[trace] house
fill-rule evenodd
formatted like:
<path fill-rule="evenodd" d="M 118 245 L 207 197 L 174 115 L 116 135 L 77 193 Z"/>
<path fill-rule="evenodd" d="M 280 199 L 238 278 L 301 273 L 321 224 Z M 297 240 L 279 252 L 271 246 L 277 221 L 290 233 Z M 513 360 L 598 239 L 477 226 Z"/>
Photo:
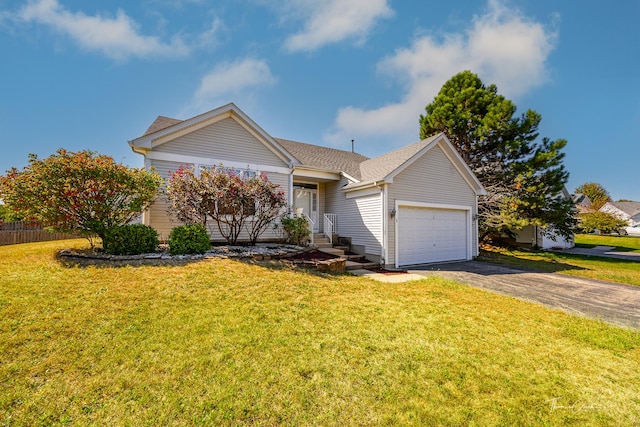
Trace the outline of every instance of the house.
<path fill-rule="evenodd" d="M 590 198 L 586 195 L 582 193 L 577 193 L 572 196 L 575 208 L 578 214 L 586 213 L 592 211 L 592 202 Z"/>
<path fill-rule="evenodd" d="M 623 220 L 627 221 L 630 227 L 634 227 L 640 224 L 640 202 L 628 201 L 620 201 L 616 202 L 607 202 L 599 209 L 600 211 L 612 214 Z"/>
<path fill-rule="evenodd" d="M 313 232 L 349 239 L 353 251 L 383 265 L 397 267 L 414 264 L 472 259 L 478 252 L 477 197 L 486 192 L 443 133 L 375 158 L 371 158 L 352 152 L 276 138 L 270 135 L 232 103 L 186 120 L 158 117 L 143 135 L 129 142 L 133 151 L 144 156 L 144 167 L 153 168 L 166 178 L 181 165 L 193 166 L 196 172 L 203 167 L 222 165 L 238 170 L 265 173 L 270 181 L 280 185 L 285 192 L 292 209 L 304 213 L 310 218 Z M 160 199 L 143 216 L 143 222 L 154 227 L 164 239 L 177 224 L 167 212 L 167 204 Z M 278 238 L 274 231 L 270 230 L 261 237 L 266 240 Z M 212 240 L 220 240 L 220 236 L 212 234 Z"/>
<path fill-rule="evenodd" d="M 565 237 L 553 232 L 550 232 L 543 227 L 532 225 L 528 225 L 519 230 L 514 231 L 516 243 L 523 246 L 541 249 L 566 249 L 574 247 L 575 245 L 573 235 L 569 238 Z M 581 205 L 587 210 L 591 203 L 590 199 L 585 195 L 576 197 L 571 195 L 564 186 L 561 196 L 567 199 L 571 199 L 578 213 Z"/>

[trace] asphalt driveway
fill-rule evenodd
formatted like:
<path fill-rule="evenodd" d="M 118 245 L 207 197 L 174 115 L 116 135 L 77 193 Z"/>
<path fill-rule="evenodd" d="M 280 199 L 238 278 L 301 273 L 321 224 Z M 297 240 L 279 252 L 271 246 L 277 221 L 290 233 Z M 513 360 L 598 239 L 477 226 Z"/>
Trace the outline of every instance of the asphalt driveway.
<path fill-rule="evenodd" d="M 640 287 L 573 277 L 555 273 L 545 273 L 526 271 L 480 261 L 468 261 L 466 262 L 414 266 L 408 269 L 409 273 L 424 276 L 435 275 L 460 282 L 474 287 L 541 304 L 575 314 L 596 318 L 616 325 L 640 329 Z"/>

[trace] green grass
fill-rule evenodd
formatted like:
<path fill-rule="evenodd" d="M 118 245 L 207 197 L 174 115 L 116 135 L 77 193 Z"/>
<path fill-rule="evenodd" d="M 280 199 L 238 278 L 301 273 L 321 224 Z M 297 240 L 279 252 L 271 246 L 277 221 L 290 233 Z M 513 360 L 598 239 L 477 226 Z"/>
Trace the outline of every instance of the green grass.
<path fill-rule="evenodd" d="M 480 259 L 511 266 L 541 271 L 554 272 L 574 276 L 640 286 L 640 262 L 610 258 L 589 256 L 559 252 L 531 251 L 495 248 L 481 250 Z M 585 247 L 602 245 L 619 247 L 618 250 L 635 251 L 640 250 L 640 237 L 621 237 L 586 235 L 577 235 L 575 240 L 577 244 Z M 615 241 L 621 246 L 616 246 Z"/>
<path fill-rule="evenodd" d="M 227 260 L 209 260 L 178 267 L 64 268 L 53 257 L 54 251 L 81 241 L 66 241 L 0 247 L 0 425 L 508 425 L 637 425 L 640 421 L 640 333 L 435 278 L 401 284 L 389 284 L 343 275 L 322 275 L 290 270 L 273 265 L 256 265 Z"/>
<path fill-rule="evenodd" d="M 576 246 L 581 247 L 610 246 L 614 247 L 619 251 L 640 252 L 640 237 L 634 236 L 601 235 L 586 234 L 575 235 L 575 240 Z"/>

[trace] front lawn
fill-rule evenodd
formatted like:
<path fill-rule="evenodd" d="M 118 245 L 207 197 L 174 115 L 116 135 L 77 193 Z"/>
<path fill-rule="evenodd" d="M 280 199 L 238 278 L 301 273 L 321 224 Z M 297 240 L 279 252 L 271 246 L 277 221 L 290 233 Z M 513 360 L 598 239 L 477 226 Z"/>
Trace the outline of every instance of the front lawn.
<path fill-rule="evenodd" d="M 548 272 L 555 272 L 575 276 L 626 284 L 640 286 L 640 262 L 610 258 L 581 255 L 555 251 L 551 252 L 543 251 L 532 251 L 500 248 L 494 247 L 485 247 L 481 252 L 479 259 L 510 266 Z M 586 235 L 576 235 L 575 241 L 577 246 L 592 247 L 601 245 L 606 246 L 614 246 L 620 251 L 640 251 L 640 237 L 625 237 Z"/>
<path fill-rule="evenodd" d="M 610 246 L 614 247 L 619 251 L 640 252 L 640 237 L 634 236 L 603 235 L 588 234 L 579 234 L 575 236 L 575 242 L 576 246 L 581 247 Z"/>
<path fill-rule="evenodd" d="M 435 278 L 401 284 L 390 284 L 344 275 L 323 275 L 228 260 L 208 260 L 182 266 L 105 268 L 64 268 L 53 258 L 53 251 L 82 241 L 65 241 L 0 247 L 0 425 L 566 425 L 632 425 L 640 423 L 640 333 Z"/>

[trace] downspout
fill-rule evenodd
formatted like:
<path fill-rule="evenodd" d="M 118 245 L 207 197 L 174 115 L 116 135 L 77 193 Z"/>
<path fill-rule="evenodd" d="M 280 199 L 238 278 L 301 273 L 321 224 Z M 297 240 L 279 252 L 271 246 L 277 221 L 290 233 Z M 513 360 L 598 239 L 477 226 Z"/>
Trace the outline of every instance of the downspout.
<path fill-rule="evenodd" d="M 143 225 L 150 225 L 151 218 L 150 217 L 150 212 L 151 206 L 150 206 L 142 212 L 142 214 L 141 221 Z M 150 170 L 152 166 L 151 162 L 145 155 L 144 158 L 144 167 L 146 171 Z"/>
<path fill-rule="evenodd" d="M 294 167 L 291 162 L 289 163 L 290 171 L 288 179 L 288 192 L 289 208 L 290 212 L 293 212 L 293 179 Z"/>
<path fill-rule="evenodd" d="M 389 239 L 388 232 L 389 220 L 388 197 L 387 185 L 385 182 L 380 188 L 381 192 L 382 204 L 382 237 L 381 260 L 381 265 L 385 266 L 387 264 L 388 252 L 388 243 Z"/>

